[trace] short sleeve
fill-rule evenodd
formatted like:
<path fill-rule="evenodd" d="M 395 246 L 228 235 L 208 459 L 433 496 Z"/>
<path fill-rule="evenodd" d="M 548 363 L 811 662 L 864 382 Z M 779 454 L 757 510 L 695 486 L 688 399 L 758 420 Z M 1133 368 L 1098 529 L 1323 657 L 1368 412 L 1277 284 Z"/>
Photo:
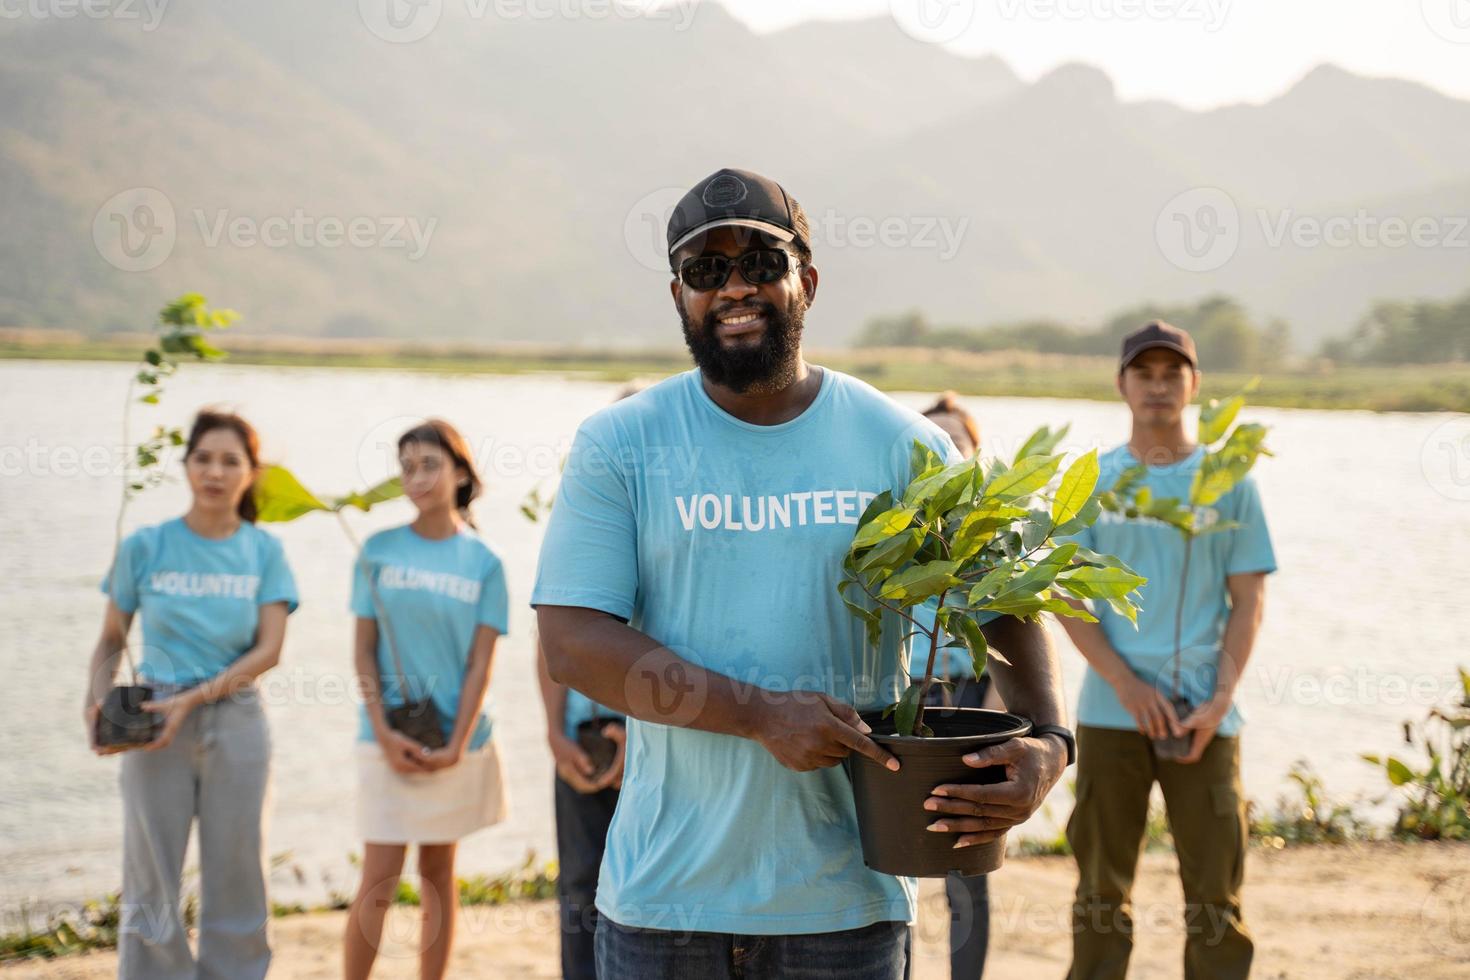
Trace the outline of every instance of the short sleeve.
<path fill-rule="evenodd" d="M 489 567 L 482 580 L 477 613 L 477 624 L 494 628 L 502 637 L 508 633 L 508 610 L 509 602 L 504 567 L 501 561 L 492 554 L 489 561 Z"/>
<path fill-rule="evenodd" d="M 112 566 L 100 582 L 100 590 L 111 597 L 121 611 L 130 614 L 136 611 L 139 603 L 138 583 L 145 569 L 148 546 L 144 529 L 135 532 L 126 538 L 118 549 Z"/>
<path fill-rule="evenodd" d="M 1234 519 L 1240 526 L 1226 533 L 1229 537 L 1226 574 L 1273 573 L 1278 567 L 1257 484 L 1248 475 L 1235 490 L 1237 496 Z"/>
<path fill-rule="evenodd" d="M 947 465 L 963 461 L 964 457 L 947 434 L 929 419 L 922 417 L 913 424 L 904 429 L 890 449 L 889 461 L 890 467 L 895 476 L 895 495 L 909 484 L 911 476 L 911 457 L 914 441 L 919 441 L 935 452 Z"/>
<path fill-rule="evenodd" d="M 372 597 L 369 577 L 372 573 L 373 561 L 369 556 L 367 545 L 363 547 L 353 563 L 352 582 L 350 598 L 350 610 L 356 617 L 366 619 L 377 619 Z"/>
<path fill-rule="evenodd" d="M 288 615 L 299 607 L 299 597 L 293 575 L 286 559 L 283 546 L 273 535 L 265 534 L 265 555 L 257 597 L 257 605 L 263 605 L 279 602 L 286 602 Z"/>
<path fill-rule="evenodd" d="M 637 526 L 626 477 L 618 463 L 583 425 L 574 440 L 542 545 L 531 605 L 564 605 L 598 609 L 626 620 L 631 619 L 638 591 Z"/>

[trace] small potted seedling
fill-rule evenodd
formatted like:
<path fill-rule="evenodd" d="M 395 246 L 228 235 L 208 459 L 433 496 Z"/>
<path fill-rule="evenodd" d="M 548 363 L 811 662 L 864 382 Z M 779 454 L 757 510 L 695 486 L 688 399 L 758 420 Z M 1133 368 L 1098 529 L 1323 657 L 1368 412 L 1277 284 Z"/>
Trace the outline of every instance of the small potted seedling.
<path fill-rule="evenodd" d="M 389 708 L 384 712 L 389 726 L 431 749 L 443 748 L 447 743 L 441 716 L 430 697 L 415 697 L 414 688 L 403 667 L 395 634 L 377 588 L 375 570 L 367 566 L 361 543 L 345 518 L 344 510 L 352 506 L 366 513 L 375 505 L 403 496 L 400 478 L 396 477 L 386 480 L 363 492 L 355 492 L 325 501 L 308 489 L 286 468 L 277 465 L 267 467 L 256 482 L 254 491 L 259 521 L 271 523 L 289 522 L 314 511 L 334 514 L 362 564 L 375 612 L 393 663 L 403 703 Z"/>
<path fill-rule="evenodd" d="M 1194 541 L 1207 535 L 1239 528 L 1238 522 L 1215 519 L 1211 507 L 1240 483 L 1262 455 L 1273 455 L 1263 446 L 1267 428 L 1250 422 L 1229 429 L 1245 404 L 1245 395 L 1256 386 L 1254 380 L 1240 392 L 1224 400 L 1213 399 L 1200 410 L 1198 444 L 1207 448 L 1199 469 L 1195 474 L 1187 502 L 1174 498 L 1154 498 L 1149 487 L 1141 484 L 1147 468 L 1141 464 L 1123 472 L 1110 492 L 1101 496 L 1102 507 L 1131 519 L 1155 519 L 1176 528 L 1183 541 L 1183 566 L 1175 615 L 1174 641 L 1168 697 L 1177 717 L 1186 718 L 1197 706 L 1184 694 L 1182 672 L 1182 626 Z M 1192 732 L 1153 740 L 1155 756 L 1173 761 L 1187 756 L 1191 750 Z"/>
<path fill-rule="evenodd" d="M 1001 782 L 1002 768 L 973 769 L 963 762 L 964 754 L 1028 734 L 1031 722 L 1016 715 L 983 709 L 926 706 L 941 646 L 967 647 L 977 679 L 984 674 L 987 656 L 994 656 L 975 617 L 988 612 L 1036 620 L 1045 612 L 1096 621 L 1091 614 L 1068 603 L 1063 597 L 1102 599 L 1136 622 L 1135 591 L 1146 581 L 1117 559 L 1053 539 L 1088 528 L 1101 514 L 1098 455 L 1094 450 L 1072 463 L 1054 490 L 1050 489 L 1065 456 L 1054 452 L 1067 430 L 1040 429 L 1027 440 L 1012 463 L 972 459 L 946 466 L 931 450 L 916 441 L 911 454 L 911 481 L 900 493 L 883 492 L 864 512 L 844 563 L 839 591 L 851 612 L 865 622 L 870 650 L 876 647 L 885 629 L 904 629 L 901 678 L 908 679 L 910 648 L 926 658 L 922 680 L 908 685 L 894 703 L 863 715 L 876 741 L 902 761 L 896 774 L 858 755 L 852 758 L 852 776 L 865 863 L 876 870 L 904 876 L 941 876 L 953 870 L 975 875 L 997 869 L 1004 858 L 1004 837 L 991 844 L 954 849 L 956 833 L 929 832 L 923 803 L 937 784 Z M 914 614 L 925 604 L 936 607 L 931 627 Z"/>
<path fill-rule="evenodd" d="M 155 324 L 156 342 L 144 352 L 137 370 L 130 379 L 124 402 L 122 427 L 124 448 L 128 445 L 133 402 L 158 405 L 165 380 L 176 372 L 181 360 L 212 361 L 222 359 L 226 354 L 205 340 L 206 331 L 227 328 L 239 315 L 229 309 L 211 310 L 203 296 L 189 292 L 163 307 Z M 118 749 L 142 746 L 154 740 L 161 728 L 162 716 L 141 706 L 152 698 L 153 688 L 141 682 L 131 645 L 124 631 L 123 653 L 128 672 L 128 684 L 113 684 L 103 698 L 95 722 L 94 736 L 97 746 Z M 185 445 L 184 433 L 177 427 L 156 426 L 151 436 L 124 453 L 125 463 L 120 502 L 114 529 L 114 550 L 109 575 L 109 595 L 117 596 L 118 555 L 121 547 L 126 513 L 133 498 L 164 481 L 163 459 L 170 450 Z"/>

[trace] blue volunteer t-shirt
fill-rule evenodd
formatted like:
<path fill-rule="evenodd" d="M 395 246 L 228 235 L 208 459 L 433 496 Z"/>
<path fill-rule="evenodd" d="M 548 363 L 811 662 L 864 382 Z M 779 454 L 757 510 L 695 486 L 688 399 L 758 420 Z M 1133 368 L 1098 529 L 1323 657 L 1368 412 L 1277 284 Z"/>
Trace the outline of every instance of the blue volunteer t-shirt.
<path fill-rule="evenodd" d="M 1229 614 L 1227 576 L 1277 570 L 1273 547 L 1255 481 L 1249 476 L 1211 507 L 1202 508 L 1196 522 L 1203 526 L 1218 520 L 1231 520 L 1241 527 L 1198 537 L 1193 544 L 1182 620 L 1180 670 L 1182 693 L 1197 706 L 1213 695 L 1225 624 Z M 1140 589 L 1141 605 L 1137 629 L 1103 602 L 1090 603 L 1110 644 L 1137 674 L 1169 694 L 1173 686 L 1176 614 L 1179 606 L 1185 547 L 1183 535 L 1171 526 L 1150 518 L 1131 520 L 1106 510 L 1093 526 L 1069 538 L 1099 553 L 1116 555 L 1149 581 Z M 1090 666 L 1085 676 L 1078 711 L 1079 724 L 1134 731 L 1137 726 L 1108 683 Z M 1200 446 L 1190 457 L 1169 467 L 1150 467 L 1141 484 L 1150 487 L 1154 498 L 1188 499 L 1192 481 L 1205 453 Z M 1126 443 L 1102 455 L 1099 487 L 1112 487 L 1121 473 L 1139 463 Z M 1244 718 L 1234 705 L 1217 730 L 1223 737 L 1237 734 Z"/>
<path fill-rule="evenodd" d="M 390 629 L 412 694 L 416 698 L 430 697 L 439 713 L 447 739 L 453 729 L 474 637 L 480 625 L 491 627 L 503 636 L 507 632 L 508 598 L 502 562 L 494 550 L 467 527 L 445 540 L 428 540 L 406 525 L 378 532 L 367 540 L 355 565 L 350 607 L 355 616 L 378 621 L 377 659 L 385 704 L 395 707 L 404 700 L 389 643 Z M 488 712 L 480 708 L 470 741 L 470 749 L 481 748 L 492 736 Z M 359 741 L 375 740 L 366 707 L 360 707 Z M 370 574 L 376 585 L 377 603 L 369 582 Z"/>
<path fill-rule="evenodd" d="M 181 517 L 155 525 L 141 528 L 129 535 L 120 547 L 114 568 L 101 582 L 101 588 L 125 614 L 142 609 L 143 652 L 138 673 L 150 682 L 191 686 L 216 676 L 255 645 L 261 605 L 284 601 L 290 613 L 299 606 L 296 586 L 278 538 L 246 521 L 227 539 L 210 539 L 195 533 Z"/>
<path fill-rule="evenodd" d="M 568 688 L 564 714 L 564 733 L 569 738 L 575 740 L 577 735 L 577 728 L 581 723 L 597 718 L 613 720 L 624 720 L 622 715 L 588 698 L 574 688 Z"/>
<path fill-rule="evenodd" d="M 842 562 L 863 511 L 877 494 L 907 485 L 911 444 L 916 437 L 953 462 L 961 457 L 941 429 L 856 379 L 826 368 L 817 397 L 799 417 L 775 426 L 751 425 L 728 414 L 707 395 L 698 370 L 687 371 L 597 413 L 579 427 L 547 529 L 532 604 L 588 607 L 620 616 L 688 661 L 747 683 L 778 690 L 821 690 L 864 709 L 893 701 L 899 688 L 900 619 L 887 613 L 879 648 L 868 647 L 864 628 L 837 596 Z M 800 773 L 787 769 L 754 740 L 632 719 L 628 723 L 627 770 L 600 872 L 596 907 L 618 923 L 636 927 L 748 934 L 805 934 L 858 928 L 877 921 L 914 920 L 914 881 L 873 872 L 863 865 L 850 780 L 841 766 Z"/>

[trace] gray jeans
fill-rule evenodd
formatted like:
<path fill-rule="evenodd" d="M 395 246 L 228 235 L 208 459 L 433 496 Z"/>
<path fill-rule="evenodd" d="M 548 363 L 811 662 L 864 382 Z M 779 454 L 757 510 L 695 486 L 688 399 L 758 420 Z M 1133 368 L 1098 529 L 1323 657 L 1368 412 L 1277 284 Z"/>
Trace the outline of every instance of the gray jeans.
<path fill-rule="evenodd" d="M 168 747 L 155 751 L 132 750 L 122 755 L 120 781 L 124 815 L 123 903 L 119 931 L 119 979 L 131 980 L 258 980 L 266 975 L 271 956 L 267 934 L 265 816 L 269 786 L 270 735 L 264 712 L 254 688 L 194 710 Z M 180 902 L 182 872 L 190 831 L 198 819 L 199 900 L 197 960 L 190 948 Z M 154 684 L 159 698 L 177 689 Z"/>

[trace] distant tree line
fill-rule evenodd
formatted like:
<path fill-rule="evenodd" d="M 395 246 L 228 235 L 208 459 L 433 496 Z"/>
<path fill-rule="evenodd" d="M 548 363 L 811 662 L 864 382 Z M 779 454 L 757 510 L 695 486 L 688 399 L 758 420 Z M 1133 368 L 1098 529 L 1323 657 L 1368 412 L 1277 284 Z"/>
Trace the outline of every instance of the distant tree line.
<path fill-rule="evenodd" d="M 1327 340 L 1322 347 L 1322 356 L 1338 361 L 1374 364 L 1407 364 L 1470 361 L 1470 291 L 1458 298 L 1443 302 L 1431 301 L 1386 301 L 1377 303 L 1346 338 Z"/>
<path fill-rule="evenodd" d="M 1204 364 L 1215 370 L 1258 371 L 1278 367 L 1292 355 L 1290 328 L 1283 320 L 1257 323 L 1238 301 L 1218 294 L 1193 304 L 1145 304 L 1116 313 L 1099 326 L 1078 327 L 1046 318 L 980 327 L 938 327 L 916 311 L 870 319 L 857 339 L 858 347 L 926 347 L 980 352 L 1015 350 L 1049 353 L 1115 356 L 1124 335 L 1151 320 L 1163 319 L 1192 333 Z M 1340 362 L 1371 364 L 1433 363 L 1470 360 L 1470 297 L 1470 293 L 1450 302 L 1379 302 L 1348 336 L 1323 343 L 1319 356 Z"/>

